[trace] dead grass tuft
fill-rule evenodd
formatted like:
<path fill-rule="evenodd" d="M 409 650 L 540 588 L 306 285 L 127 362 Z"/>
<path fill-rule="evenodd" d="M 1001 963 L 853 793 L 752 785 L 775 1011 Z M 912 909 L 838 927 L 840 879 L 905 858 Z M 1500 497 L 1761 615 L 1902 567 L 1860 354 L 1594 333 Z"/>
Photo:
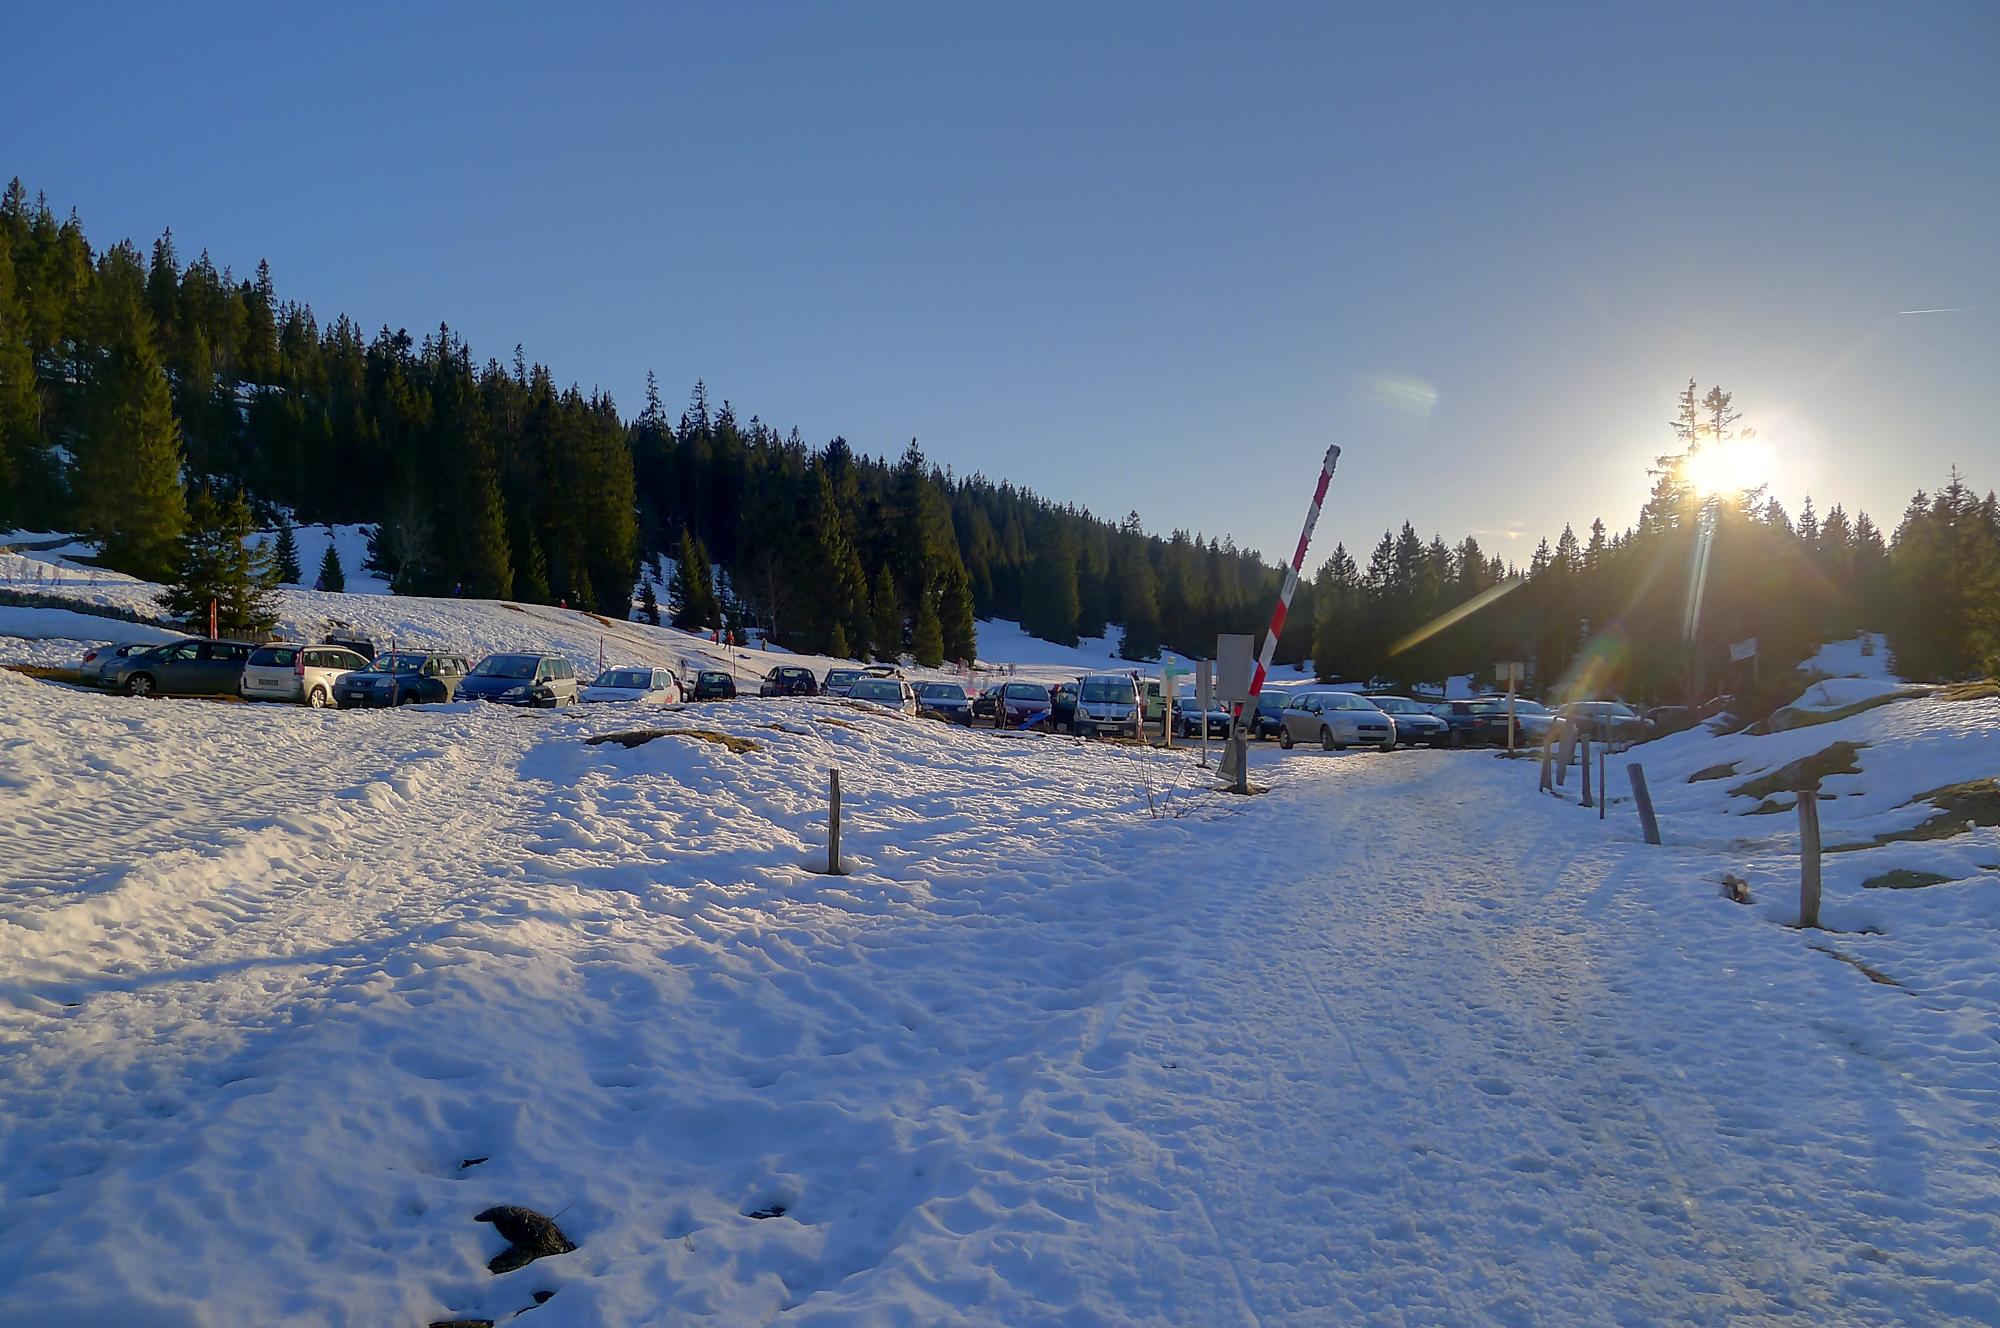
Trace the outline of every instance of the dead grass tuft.
<path fill-rule="evenodd" d="M 592 736 L 585 740 L 590 745 L 617 743 L 629 749 L 637 747 L 658 738 L 667 737 L 689 738 L 722 746 L 734 754 L 743 754 L 761 750 L 761 744 L 750 738 L 727 734 L 711 729 L 693 728 L 657 729 L 633 730 Z"/>
<path fill-rule="evenodd" d="M 1797 792 L 1816 787 L 1821 780 L 1834 775 L 1860 773 L 1857 756 L 1866 745 L 1840 741 L 1815 754 L 1801 758 L 1765 775 L 1750 780 L 1730 790 L 1730 794 L 1765 800 L 1780 792 Z"/>
<path fill-rule="evenodd" d="M 1938 694 L 1941 700 L 1952 702 L 2000 699 L 2000 679 L 1984 679 L 1946 685 Z"/>
<path fill-rule="evenodd" d="M 1687 782 L 1691 783 L 1721 779 L 1732 777 L 1737 773 L 1737 761 L 1705 768 L 1690 775 Z"/>
<path fill-rule="evenodd" d="M 74 668 L 58 666 L 43 666 L 11 663 L 0 665 L 0 667 L 36 679 L 78 685 L 82 685 L 82 675 Z"/>
<path fill-rule="evenodd" d="M 1952 878 L 1929 872 L 1902 868 L 1898 868 L 1866 879 L 1862 884 L 1864 889 L 1909 889 L 1922 888 L 1947 882 Z"/>
<path fill-rule="evenodd" d="M 2000 826 L 2000 783 L 1991 777 L 1939 788 L 1913 798 L 1902 806 L 1928 801 L 1938 813 L 1911 829 L 1878 834 L 1870 842 L 1830 846 L 1826 852 L 1844 852 L 1896 842 L 1924 842 L 1951 838 L 1967 832 L 1974 826 L 1987 827 Z"/>

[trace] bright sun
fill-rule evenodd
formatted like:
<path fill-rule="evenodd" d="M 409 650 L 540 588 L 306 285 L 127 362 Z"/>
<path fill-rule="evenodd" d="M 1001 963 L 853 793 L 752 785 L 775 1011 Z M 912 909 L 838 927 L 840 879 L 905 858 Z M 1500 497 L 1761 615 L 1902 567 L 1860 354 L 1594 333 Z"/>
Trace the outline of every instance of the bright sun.
<path fill-rule="evenodd" d="M 1688 478 L 1697 493 L 1704 497 L 1737 493 L 1756 489 L 1769 481 L 1769 460 L 1767 452 L 1758 439 L 1745 437 L 1705 445 L 1694 453 L 1688 462 Z"/>

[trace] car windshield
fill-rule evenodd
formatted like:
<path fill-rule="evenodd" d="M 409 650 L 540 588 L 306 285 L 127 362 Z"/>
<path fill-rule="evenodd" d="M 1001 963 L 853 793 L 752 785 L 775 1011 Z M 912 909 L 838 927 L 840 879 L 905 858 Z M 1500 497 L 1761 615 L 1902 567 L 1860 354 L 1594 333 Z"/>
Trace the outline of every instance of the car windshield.
<path fill-rule="evenodd" d="M 859 671 L 850 669 L 835 669 L 828 672 L 825 685 L 832 686 L 846 683 L 850 683 L 860 676 Z"/>
<path fill-rule="evenodd" d="M 1374 697 L 1369 699 L 1376 708 L 1392 714 L 1410 714 L 1423 713 L 1425 708 L 1413 700 L 1400 697 Z"/>
<path fill-rule="evenodd" d="M 901 687 L 896 681 L 885 679 L 864 679 L 857 681 L 850 692 L 850 697 L 861 700 L 891 703 L 900 703 L 902 699 Z"/>
<path fill-rule="evenodd" d="M 966 699 L 963 690 L 954 684 L 944 683 L 924 683 L 916 685 L 917 694 L 926 699 L 948 699 L 962 701 Z"/>
<path fill-rule="evenodd" d="M 1113 678 L 1089 678 L 1082 682 L 1078 695 L 1079 703 L 1086 704 L 1131 703 L 1134 699 L 1133 684 L 1128 680 Z"/>
<path fill-rule="evenodd" d="M 419 654 L 392 654 L 378 657 L 370 667 L 373 672 L 389 674 L 408 674 L 420 672 L 427 657 Z"/>
<path fill-rule="evenodd" d="M 592 685 L 598 687 L 624 689 L 651 689 L 651 675 L 650 671 L 634 670 L 608 670 L 598 676 Z"/>
<path fill-rule="evenodd" d="M 472 671 L 474 676 L 520 679 L 532 678 L 535 674 L 538 662 L 537 657 L 520 655 L 494 655 L 483 660 Z"/>
<path fill-rule="evenodd" d="M 1007 698 L 1017 700 L 1032 700 L 1046 703 L 1050 700 L 1047 688 L 1037 684 L 1017 683 L 1007 685 L 1005 692 Z"/>

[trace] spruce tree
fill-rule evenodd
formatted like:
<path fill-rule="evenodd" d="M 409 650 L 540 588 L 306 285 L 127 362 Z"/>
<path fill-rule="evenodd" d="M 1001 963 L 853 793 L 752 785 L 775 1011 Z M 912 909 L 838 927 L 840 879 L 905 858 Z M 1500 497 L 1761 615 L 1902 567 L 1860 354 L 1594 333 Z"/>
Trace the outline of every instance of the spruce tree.
<path fill-rule="evenodd" d="M 19 300 L 10 229 L 0 225 L 0 527 L 5 527 L 28 512 L 23 497 L 28 459 L 37 435 L 39 405 L 28 338 L 25 310 Z"/>
<path fill-rule="evenodd" d="M 329 526 L 329 539 L 318 570 L 318 580 L 320 588 L 329 592 L 345 592 L 345 575 L 332 536 L 332 530 Z"/>
<path fill-rule="evenodd" d="M 301 583 L 302 574 L 293 526 L 288 516 L 281 516 L 270 554 L 272 572 L 278 584 L 297 585 Z"/>
<path fill-rule="evenodd" d="M 684 527 L 679 545 L 677 563 L 670 587 L 673 626 L 688 630 L 698 630 L 719 626 L 719 611 L 712 583 L 712 573 L 705 545 L 692 535 L 691 529 Z"/>
<path fill-rule="evenodd" d="M 210 604 L 214 604 L 217 630 L 226 636 L 267 634 L 277 623 L 277 603 L 267 554 L 248 545 L 254 527 L 248 505 L 240 490 L 226 500 L 217 499 L 208 485 L 201 486 L 190 505 L 178 568 L 173 580 L 158 598 L 168 612 L 197 630 L 205 630 Z"/>
<path fill-rule="evenodd" d="M 660 610 L 652 580 L 647 580 L 644 585 L 641 598 L 640 615 L 641 620 L 655 626 L 660 624 Z"/>
<path fill-rule="evenodd" d="M 962 562 L 954 560 L 947 567 L 938 610 L 941 621 L 943 658 L 960 663 L 970 663 L 977 659 L 977 640 L 973 600 L 969 577 Z"/>
<path fill-rule="evenodd" d="M 871 649 L 876 660 L 893 663 L 901 657 L 903 623 L 892 571 L 886 561 L 879 569 L 871 598 L 872 602 Z"/>
<path fill-rule="evenodd" d="M 934 592 L 926 591 L 918 597 L 918 605 L 914 619 L 911 648 L 914 660 L 918 665 L 934 669 L 943 663 L 945 656 L 943 633 Z"/>
<path fill-rule="evenodd" d="M 833 624 L 826 653 L 835 658 L 854 658 L 855 654 L 850 650 L 844 626 L 837 621 Z"/>
<path fill-rule="evenodd" d="M 83 387 L 84 428 L 76 441 L 76 489 L 83 526 L 101 545 L 104 564 L 146 579 L 161 580 L 173 570 L 188 515 L 181 479 L 181 442 L 168 384 L 154 344 L 137 257 L 127 244 L 108 252 L 100 264 L 91 318 L 98 346 Z"/>

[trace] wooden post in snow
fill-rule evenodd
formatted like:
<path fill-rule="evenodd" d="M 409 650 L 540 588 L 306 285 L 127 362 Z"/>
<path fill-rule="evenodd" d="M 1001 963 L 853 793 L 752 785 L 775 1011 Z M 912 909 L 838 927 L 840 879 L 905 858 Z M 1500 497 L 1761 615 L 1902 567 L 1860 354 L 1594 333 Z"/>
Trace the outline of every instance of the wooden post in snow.
<path fill-rule="evenodd" d="M 1801 869 L 1800 928 L 1818 928 L 1821 897 L 1821 840 L 1818 810 L 1818 787 L 1816 782 L 1798 792 L 1798 809 L 1801 843 Z"/>
<path fill-rule="evenodd" d="M 1628 763 L 1628 772 L 1645 842 L 1650 845 L 1661 845 L 1660 831 L 1641 763 Z"/>
<path fill-rule="evenodd" d="M 1609 799 L 1607 779 L 1607 754 L 1609 747 L 1608 743 L 1600 745 L 1599 752 L 1598 779 L 1597 784 L 1599 820 L 1606 819 Z"/>
<path fill-rule="evenodd" d="M 1540 762 L 1539 792 L 1553 792 L 1551 761 L 1554 725 L 1553 721 L 1545 731 Z"/>
<path fill-rule="evenodd" d="M 1591 745 L 1588 733 L 1584 733 L 1578 736 L 1581 758 L 1580 765 L 1581 769 L 1580 804 L 1585 809 L 1592 808 Z"/>
<path fill-rule="evenodd" d="M 841 790 L 840 774 L 837 768 L 830 771 L 830 804 L 828 862 L 827 873 L 833 875 L 844 874 L 840 859 L 840 836 Z"/>

